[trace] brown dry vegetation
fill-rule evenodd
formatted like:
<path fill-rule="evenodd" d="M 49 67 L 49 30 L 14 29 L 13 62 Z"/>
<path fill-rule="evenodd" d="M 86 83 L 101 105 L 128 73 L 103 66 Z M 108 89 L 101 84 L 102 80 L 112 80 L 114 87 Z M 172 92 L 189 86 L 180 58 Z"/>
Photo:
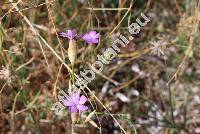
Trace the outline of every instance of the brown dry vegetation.
<path fill-rule="evenodd" d="M 193 134 L 200 133 L 200 33 L 200 2 L 196 0 L 78 0 L 14 0 L 0 0 L 0 101 L 0 133 L 4 134 L 11 133 L 27 134 L 32 133 L 71 133 L 72 127 L 77 134 L 87 134 L 101 133 L 106 134 L 123 133 L 122 128 L 128 134 L 135 133 L 166 134 L 179 133 L 183 134 L 188 133 Z M 121 47 L 121 52 L 111 61 L 109 65 L 104 65 L 104 70 L 95 77 L 82 94 L 87 94 L 89 110 L 82 115 L 78 123 L 73 127 L 70 114 L 66 109 L 62 116 L 57 116 L 51 109 L 52 105 L 58 100 L 57 96 L 60 90 L 67 91 L 69 87 L 70 73 L 70 63 L 67 56 L 68 40 L 59 37 L 59 33 L 68 29 L 74 28 L 81 34 L 87 31 L 94 30 L 100 32 L 101 36 L 100 43 L 96 46 L 92 47 L 82 41 L 78 41 L 78 54 L 75 66 L 75 73 L 77 74 L 85 69 L 90 68 L 90 64 L 94 63 L 97 59 L 97 54 L 102 54 L 106 48 L 111 47 L 111 41 L 115 39 L 118 31 L 127 38 L 130 36 L 127 28 L 128 24 L 134 22 L 141 12 L 147 15 L 151 21 L 145 26 L 141 30 L 125 48 Z M 157 55 L 153 52 L 152 41 L 163 41 L 168 44 L 159 48 L 165 55 Z M 84 122 L 88 115 L 91 116 L 90 121 Z M 119 122 L 120 126 L 117 123 L 111 116 L 112 116 Z M 112 113 L 110 114 L 106 111 L 104 107 Z"/>

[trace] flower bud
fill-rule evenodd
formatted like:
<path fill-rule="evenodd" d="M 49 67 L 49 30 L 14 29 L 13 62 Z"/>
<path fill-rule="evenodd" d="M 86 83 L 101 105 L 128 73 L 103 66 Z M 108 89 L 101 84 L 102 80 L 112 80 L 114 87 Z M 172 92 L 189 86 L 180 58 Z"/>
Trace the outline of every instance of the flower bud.
<path fill-rule="evenodd" d="M 69 41 L 68 55 L 70 62 L 72 65 L 74 64 L 77 56 L 77 46 L 76 41 L 72 39 L 72 40 Z"/>
<path fill-rule="evenodd" d="M 79 120 L 79 114 L 77 113 L 71 113 L 71 119 L 73 124 L 77 123 Z"/>

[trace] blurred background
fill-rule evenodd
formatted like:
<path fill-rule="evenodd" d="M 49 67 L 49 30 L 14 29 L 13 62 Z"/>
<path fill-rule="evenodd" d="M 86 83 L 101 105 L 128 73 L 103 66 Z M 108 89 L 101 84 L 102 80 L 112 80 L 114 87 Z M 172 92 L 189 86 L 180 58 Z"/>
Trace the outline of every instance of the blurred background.
<path fill-rule="evenodd" d="M 200 5 L 199 0 L 45 0 L 0 0 L 0 133 L 5 134 L 10 134 L 15 133 L 19 134 L 52 133 L 58 134 L 65 133 L 72 133 L 72 127 L 75 134 L 94 134 L 98 133 L 107 134 L 114 134 L 123 133 L 117 123 L 94 97 L 95 95 L 117 120 L 127 134 L 137 133 L 142 134 L 200 134 L 200 28 L 199 24 L 200 20 Z M 81 35 L 88 31 L 95 30 L 101 34 L 99 44 L 91 46 L 80 40 L 77 41 L 78 47 L 78 54 L 75 66 L 75 73 L 77 74 L 85 69 L 90 69 L 89 65 L 93 63 L 97 60 L 97 54 L 101 54 L 108 48 L 117 37 L 118 31 L 127 38 L 131 35 L 128 30 L 128 25 L 136 21 L 137 17 L 141 19 L 141 13 L 144 13 L 151 21 L 141 29 L 139 34 L 133 35 L 134 39 L 125 47 L 120 47 L 120 53 L 111 61 L 109 65 L 104 65 L 104 70 L 96 75 L 95 79 L 88 85 L 89 89 L 95 94 L 93 96 L 86 88 L 82 94 L 86 95 L 89 101 L 85 104 L 90 108 L 79 116 L 79 121 L 73 126 L 70 114 L 66 108 L 63 115 L 59 116 L 51 109 L 52 105 L 58 100 L 57 96 L 61 90 L 68 91 L 70 78 L 70 74 L 68 70 L 59 60 L 55 54 L 47 47 L 50 46 L 67 65 L 71 67 L 68 57 L 67 49 L 69 41 L 59 36 L 60 32 L 70 29 L 75 29 Z M 34 33 L 39 33 L 40 37 Z"/>

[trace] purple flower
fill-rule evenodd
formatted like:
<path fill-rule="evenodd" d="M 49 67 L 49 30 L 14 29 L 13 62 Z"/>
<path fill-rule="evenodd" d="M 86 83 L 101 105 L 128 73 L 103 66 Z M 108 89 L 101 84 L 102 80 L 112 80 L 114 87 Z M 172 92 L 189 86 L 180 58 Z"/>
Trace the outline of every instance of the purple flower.
<path fill-rule="evenodd" d="M 73 30 L 67 30 L 66 32 L 62 32 L 61 31 L 60 36 L 65 37 L 66 37 L 71 40 L 75 38 L 77 35 L 77 33 L 75 29 L 71 29 Z"/>
<path fill-rule="evenodd" d="M 94 44 L 98 43 L 99 39 L 99 33 L 98 33 L 95 31 L 91 31 L 89 32 L 84 34 L 82 37 L 86 42 L 90 44 Z"/>
<path fill-rule="evenodd" d="M 83 105 L 87 100 L 87 98 L 83 95 L 80 97 L 78 92 L 73 92 L 69 94 L 68 99 L 67 97 L 64 103 L 65 106 L 69 107 L 70 112 L 74 113 L 79 111 L 80 112 L 85 111 L 89 108 L 88 107 Z"/>

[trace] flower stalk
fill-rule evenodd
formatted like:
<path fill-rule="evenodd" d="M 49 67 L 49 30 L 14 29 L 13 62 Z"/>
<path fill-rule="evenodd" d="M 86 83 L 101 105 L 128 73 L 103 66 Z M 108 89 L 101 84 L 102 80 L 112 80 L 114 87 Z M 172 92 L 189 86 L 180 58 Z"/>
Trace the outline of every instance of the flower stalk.
<path fill-rule="evenodd" d="M 74 30 L 68 30 L 65 32 L 61 32 L 60 35 L 61 36 L 69 39 L 68 55 L 69 60 L 72 66 L 72 80 L 73 84 L 75 82 L 74 71 L 75 70 L 74 67 L 77 55 L 77 44 L 75 39 L 77 36 L 76 30 L 72 29 Z"/>
<path fill-rule="evenodd" d="M 72 80 L 73 84 L 75 82 L 74 71 L 75 73 L 75 68 L 74 67 L 77 55 L 77 44 L 75 40 L 73 39 L 69 41 L 68 56 L 69 59 L 72 66 Z"/>

